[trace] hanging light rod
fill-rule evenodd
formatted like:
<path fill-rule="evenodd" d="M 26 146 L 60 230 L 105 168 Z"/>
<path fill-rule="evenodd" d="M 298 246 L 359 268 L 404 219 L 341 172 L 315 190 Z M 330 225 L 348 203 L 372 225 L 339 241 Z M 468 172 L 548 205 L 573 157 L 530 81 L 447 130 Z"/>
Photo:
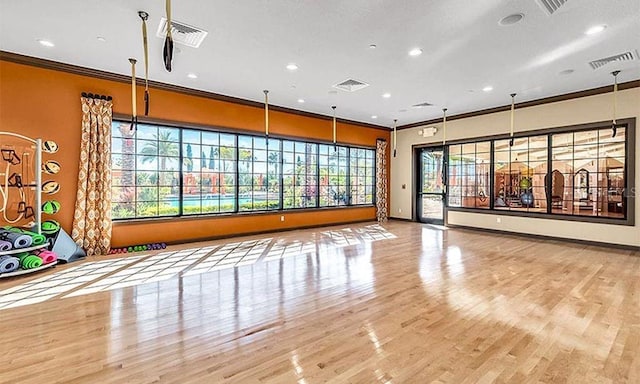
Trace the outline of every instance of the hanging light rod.
<path fill-rule="evenodd" d="M 509 145 L 511 148 L 514 144 L 514 124 L 515 104 L 515 97 L 518 95 L 515 93 L 513 93 L 509 96 L 511 96 L 511 107 L 510 128 L 510 138 Z"/>
<path fill-rule="evenodd" d="M 136 73 L 135 68 L 137 60 L 134 58 L 129 58 L 129 62 L 131 63 L 131 84 L 132 106 L 132 114 L 131 125 L 130 130 L 133 131 L 137 129 L 137 104 L 136 81 Z"/>
<path fill-rule="evenodd" d="M 393 130 L 393 156 L 395 159 L 397 152 L 397 119 L 394 119 Z"/>
<path fill-rule="evenodd" d="M 443 108 L 443 137 L 442 142 L 443 146 L 445 145 L 446 141 L 447 118 L 447 114 L 446 114 L 448 109 L 447 108 Z"/>
<path fill-rule="evenodd" d="M 269 90 L 263 90 L 265 97 L 264 105 L 265 107 L 265 136 L 269 137 L 269 109 L 268 96 Z"/>
<path fill-rule="evenodd" d="M 614 77 L 613 101 L 613 108 L 612 131 L 612 137 L 616 137 L 617 133 L 617 127 L 618 129 L 617 122 L 617 99 L 618 85 L 617 78 L 618 74 L 622 71 L 616 70 L 611 73 Z"/>
<path fill-rule="evenodd" d="M 334 150 L 336 149 L 337 141 L 337 133 L 336 114 L 336 110 L 337 106 L 333 105 L 332 107 L 333 113 L 332 123 L 333 137 Z"/>

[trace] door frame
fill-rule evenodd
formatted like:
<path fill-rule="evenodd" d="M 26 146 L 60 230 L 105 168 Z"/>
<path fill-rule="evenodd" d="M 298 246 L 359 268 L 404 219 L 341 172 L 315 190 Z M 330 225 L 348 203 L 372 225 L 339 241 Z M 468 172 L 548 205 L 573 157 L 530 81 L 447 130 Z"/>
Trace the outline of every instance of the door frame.
<path fill-rule="evenodd" d="M 420 164 L 421 161 L 420 156 L 423 149 L 442 149 L 443 153 L 443 225 L 448 225 L 448 173 L 448 145 L 438 142 L 439 143 L 416 144 L 412 146 L 412 155 L 411 170 L 412 176 L 411 207 L 411 221 L 417 222 L 421 222 L 420 217 L 417 213 L 418 205 L 418 188 L 421 188 L 420 177 L 418 173 L 421 169 Z"/>

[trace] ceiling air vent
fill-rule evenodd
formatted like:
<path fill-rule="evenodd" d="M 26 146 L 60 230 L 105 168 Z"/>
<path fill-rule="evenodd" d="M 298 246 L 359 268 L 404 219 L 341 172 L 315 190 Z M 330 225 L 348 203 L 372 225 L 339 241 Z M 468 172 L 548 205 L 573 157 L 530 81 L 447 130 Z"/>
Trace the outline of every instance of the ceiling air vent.
<path fill-rule="evenodd" d="M 566 3 L 570 0 L 536 0 L 536 1 L 544 11 L 550 15 L 552 15 L 560 8 Z"/>
<path fill-rule="evenodd" d="M 369 84 L 352 79 L 349 79 L 344 81 L 333 86 L 335 88 L 346 91 L 351 92 L 357 91 L 367 87 L 369 86 Z"/>
<path fill-rule="evenodd" d="M 174 42 L 180 44 L 194 48 L 198 48 L 207 35 L 208 32 L 181 22 L 173 20 L 171 23 L 172 27 L 172 37 Z M 156 35 L 160 38 L 165 38 L 167 30 L 167 19 L 162 16 Z"/>
<path fill-rule="evenodd" d="M 412 105 L 412 108 L 422 108 L 432 106 L 434 105 L 428 102 L 422 102 L 424 103 L 420 103 Z"/>
<path fill-rule="evenodd" d="M 639 57 L 637 49 L 633 51 L 630 51 L 620 54 L 600 59 L 592 61 L 588 64 L 595 70 L 607 65 L 613 62 L 627 61 L 631 61 L 638 60 Z"/>

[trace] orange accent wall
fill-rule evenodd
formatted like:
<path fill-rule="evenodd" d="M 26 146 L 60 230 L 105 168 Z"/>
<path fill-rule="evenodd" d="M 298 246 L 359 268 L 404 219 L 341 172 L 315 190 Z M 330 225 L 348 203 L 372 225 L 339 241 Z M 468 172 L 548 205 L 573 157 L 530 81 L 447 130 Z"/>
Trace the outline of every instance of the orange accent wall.
<path fill-rule="evenodd" d="M 55 159 L 60 163 L 62 171 L 57 175 L 44 175 L 43 180 L 58 180 L 62 188 L 55 197 L 62 205 L 61 211 L 50 218 L 57 219 L 67 231 L 71 231 L 77 184 L 81 119 L 80 92 L 89 92 L 113 96 L 114 113 L 131 115 L 130 85 L 124 83 L 29 66 L 0 60 L 0 130 L 20 133 L 30 137 L 58 142 L 61 151 L 55 154 L 45 154 L 43 159 Z M 114 223 L 112 243 L 113 247 L 152 242 L 175 242 L 248 233 L 363 220 L 375 219 L 375 208 L 363 207 L 294 212 L 288 211 L 273 213 L 154 220 L 120 223 Z M 260 132 L 264 131 L 264 109 L 157 89 L 151 89 L 150 118 Z M 327 120 L 275 111 L 270 113 L 270 134 L 328 141 L 332 140 L 331 123 Z M 337 142 L 374 147 L 377 138 L 390 139 L 390 132 L 338 122 Z M 142 88 L 138 88 L 138 111 L 143 111 Z M 285 222 L 280 221 L 281 214 L 285 214 Z"/>

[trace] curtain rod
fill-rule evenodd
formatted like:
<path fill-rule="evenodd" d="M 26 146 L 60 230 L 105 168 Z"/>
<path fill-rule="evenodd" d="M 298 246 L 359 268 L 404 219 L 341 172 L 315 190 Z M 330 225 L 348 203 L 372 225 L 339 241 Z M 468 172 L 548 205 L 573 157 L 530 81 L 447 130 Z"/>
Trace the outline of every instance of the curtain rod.
<path fill-rule="evenodd" d="M 82 92 L 81 95 L 83 97 L 89 98 L 100 99 L 110 101 L 112 100 L 112 97 L 107 95 L 102 95 L 90 93 Z"/>

